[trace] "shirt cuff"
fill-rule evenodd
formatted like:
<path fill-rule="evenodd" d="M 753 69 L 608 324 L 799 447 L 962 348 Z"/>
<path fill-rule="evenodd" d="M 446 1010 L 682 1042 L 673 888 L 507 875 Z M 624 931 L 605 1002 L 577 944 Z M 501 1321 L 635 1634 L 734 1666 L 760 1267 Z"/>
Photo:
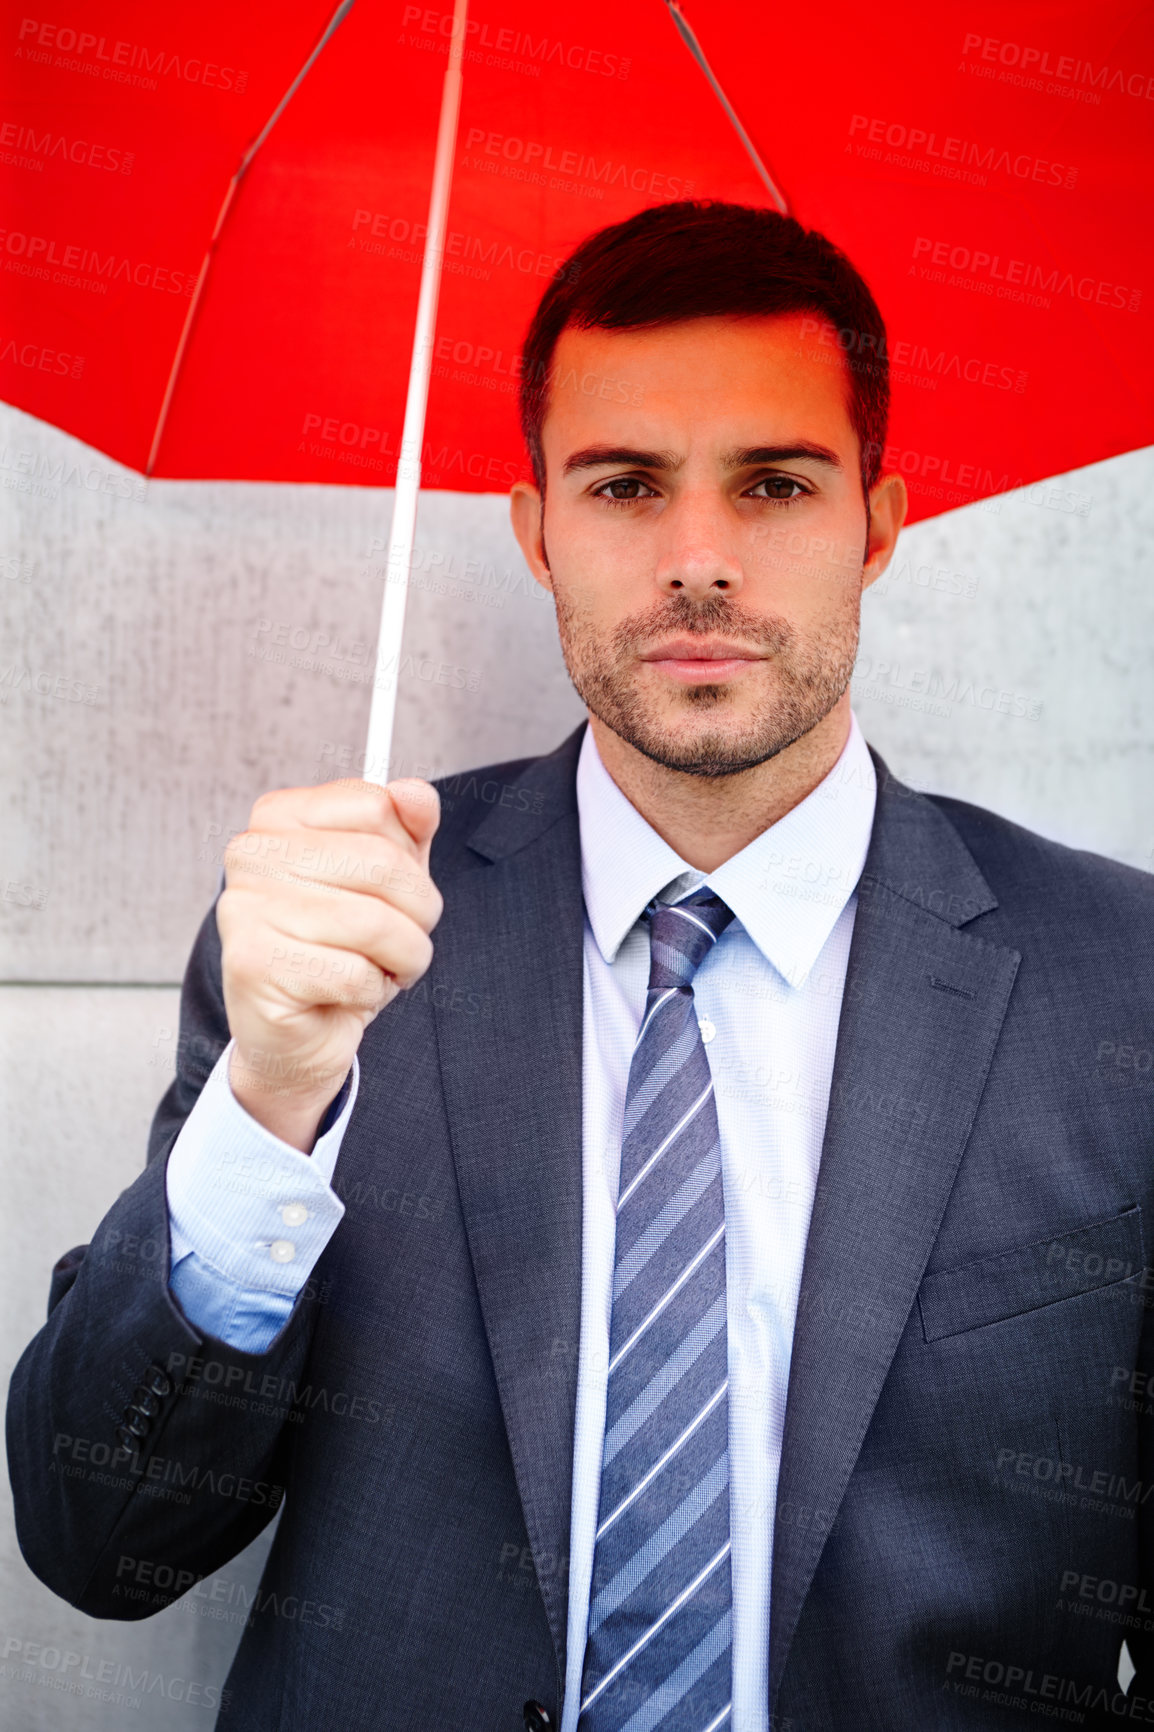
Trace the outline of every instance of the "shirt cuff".
<path fill-rule="evenodd" d="M 359 1065 L 354 1057 L 346 1098 L 335 1122 L 321 1134 L 311 1154 L 305 1154 L 270 1133 L 246 1112 L 233 1095 L 227 1075 L 234 1042 L 230 1042 L 218 1060 L 179 1133 L 168 1158 L 166 1176 L 173 1268 L 191 1253 L 232 1287 L 287 1298 L 290 1309 L 345 1211 L 330 1182 L 359 1088 Z"/>

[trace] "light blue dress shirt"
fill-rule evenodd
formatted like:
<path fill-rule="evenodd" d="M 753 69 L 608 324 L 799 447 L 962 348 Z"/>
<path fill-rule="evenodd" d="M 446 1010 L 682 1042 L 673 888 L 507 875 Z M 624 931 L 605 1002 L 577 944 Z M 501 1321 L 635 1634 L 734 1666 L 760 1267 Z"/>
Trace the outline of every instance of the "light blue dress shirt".
<path fill-rule="evenodd" d="M 193 1326 L 250 1354 L 265 1352 L 283 1327 L 314 1266 L 345 1211 L 330 1182 L 359 1087 L 359 1068 L 354 1057 L 350 1094 L 335 1122 L 307 1156 L 268 1132 L 237 1103 L 228 1082 L 228 1065 L 235 1041 L 228 1042 L 172 1146 L 166 1174 L 171 1250 L 170 1287 Z"/>
<path fill-rule="evenodd" d="M 730 1437 L 734 1732 L 768 1732 L 770 1580 L 777 1484 L 794 1324 L 829 1098 L 839 1017 L 860 876 L 872 829 L 876 788 L 872 762 L 855 717 L 842 755 L 822 783 L 787 815 L 709 875 L 689 867 L 624 797 L 604 767 L 587 728 L 577 768 L 585 920 L 583 1036 L 583 1245 L 581 1321 L 569 1563 L 568 1673 L 561 1732 L 576 1730 L 600 1483 L 621 1128 L 631 1055 L 643 1014 L 649 970 L 648 935 L 639 915 L 653 895 L 672 901 L 706 881 L 736 915 L 694 978 L 695 1003 L 715 1083 L 725 1196 Z M 175 1294 L 193 1324 L 250 1352 L 263 1352 L 279 1332 L 344 1209 L 329 1185 L 359 1080 L 335 1123 L 307 1157 L 262 1130 L 236 1102 L 228 1085 L 226 1050 L 179 1134 L 167 1168 Z"/>

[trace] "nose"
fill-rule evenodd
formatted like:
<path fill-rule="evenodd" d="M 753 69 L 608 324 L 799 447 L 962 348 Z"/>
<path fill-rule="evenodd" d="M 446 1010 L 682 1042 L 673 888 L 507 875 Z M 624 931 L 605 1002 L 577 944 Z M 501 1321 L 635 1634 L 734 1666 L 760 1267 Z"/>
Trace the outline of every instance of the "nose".
<path fill-rule="evenodd" d="M 655 577 L 663 594 L 683 593 L 699 599 L 715 591 L 733 594 L 742 588 L 744 573 L 736 545 L 730 507 L 721 495 L 704 489 L 689 491 L 670 503 L 662 514 L 661 539 Z"/>

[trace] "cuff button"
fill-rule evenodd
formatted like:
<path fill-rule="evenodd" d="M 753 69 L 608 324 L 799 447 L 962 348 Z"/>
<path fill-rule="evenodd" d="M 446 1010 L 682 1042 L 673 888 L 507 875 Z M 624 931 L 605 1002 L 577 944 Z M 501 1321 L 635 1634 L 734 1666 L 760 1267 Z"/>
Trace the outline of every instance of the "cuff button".
<path fill-rule="evenodd" d="M 294 1242 L 284 1239 L 279 1239 L 272 1242 L 269 1248 L 269 1253 L 272 1260 L 279 1263 L 286 1263 L 295 1259 L 296 1249 Z"/>

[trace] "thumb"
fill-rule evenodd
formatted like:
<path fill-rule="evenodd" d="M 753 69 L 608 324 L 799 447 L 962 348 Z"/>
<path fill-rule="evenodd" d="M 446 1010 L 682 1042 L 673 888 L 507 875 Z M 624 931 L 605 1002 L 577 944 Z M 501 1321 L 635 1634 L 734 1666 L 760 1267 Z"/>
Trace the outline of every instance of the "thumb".
<path fill-rule="evenodd" d="M 436 789 L 428 782 L 418 778 L 410 777 L 397 779 L 387 784 L 387 790 L 401 824 L 416 846 L 422 866 L 428 871 L 431 842 L 440 821 L 440 800 Z"/>

